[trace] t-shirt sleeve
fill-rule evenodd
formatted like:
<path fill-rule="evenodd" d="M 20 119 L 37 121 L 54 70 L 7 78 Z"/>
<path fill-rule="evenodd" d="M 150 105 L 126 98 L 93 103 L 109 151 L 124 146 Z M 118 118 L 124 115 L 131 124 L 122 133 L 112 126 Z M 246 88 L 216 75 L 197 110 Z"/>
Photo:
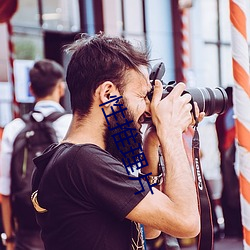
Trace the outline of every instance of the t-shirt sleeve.
<path fill-rule="evenodd" d="M 83 187 L 85 194 L 89 196 L 89 199 L 97 205 L 121 219 L 125 218 L 128 213 L 143 199 L 150 190 L 147 182 L 142 179 L 129 179 L 129 177 L 136 177 L 132 175 L 128 175 L 126 170 L 122 163 L 117 160 L 105 151 L 91 145 L 89 145 L 88 149 L 80 150 L 79 151 L 76 156 L 76 166 L 79 168 L 81 184 Z"/>
<path fill-rule="evenodd" d="M 6 125 L 4 129 L 1 143 L 0 158 L 0 194 L 9 196 L 11 193 L 11 161 L 13 149 L 13 144 L 18 134 L 25 126 L 25 124 L 22 119 L 18 118 Z"/>

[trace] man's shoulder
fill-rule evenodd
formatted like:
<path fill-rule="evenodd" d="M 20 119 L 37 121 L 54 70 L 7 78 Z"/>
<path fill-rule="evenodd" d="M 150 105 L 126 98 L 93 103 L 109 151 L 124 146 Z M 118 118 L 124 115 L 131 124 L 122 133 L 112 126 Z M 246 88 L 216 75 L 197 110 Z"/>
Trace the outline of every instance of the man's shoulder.
<path fill-rule="evenodd" d="M 39 168 L 47 166 L 49 162 L 53 162 L 53 166 L 59 166 L 61 169 L 65 167 L 69 170 L 70 169 L 85 169 L 85 171 L 92 169 L 93 168 L 89 166 L 100 166 L 99 161 L 100 157 L 104 158 L 101 153 L 102 151 L 98 146 L 90 144 L 74 144 L 67 142 L 61 143 L 52 145 L 45 150 L 42 155 L 35 158 L 34 161 L 35 165 Z M 72 165 L 68 168 L 68 164 Z M 54 170 L 58 167 L 53 167 Z M 54 160 L 51 159 L 54 158 Z"/>
<path fill-rule="evenodd" d="M 90 163 L 96 165 L 111 164 L 119 164 L 121 163 L 108 152 L 97 145 L 91 143 L 87 143 L 85 144 L 72 144 L 72 148 L 76 155 L 75 157 L 77 161 L 78 162 L 83 163 L 88 161 L 92 162 Z"/>
<path fill-rule="evenodd" d="M 24 126 L 25 124 L 24 120 L 21 118 L 15 118 L 15 119 L 11 121 L 7 124 L 6 125 L 4 128 L 4 129 L 8 129 L 18 126 L 18 127 L 20 126 Z"/>
<path fill-rule="evenodd" d="M 78 150 L 74 152 L 76 153 L 74 157 L 76 165 L 80 166 L 81 169 L 83 165 L 88 168 L 88 172 L 93 172 L 94 174 L 99 173 L 107 174 L 107 171 L 113 171 L 117 173 L 123 172 L 125 171 L 126 172 L 124 167 L 122 163 L 107 151 L 94 144 L 81 144 L 83 145 L 78 145 Z"/>
<path fill-rule="evenodd" d="M 86 159 L 86 158 L 95 156 L 95 158 L 97 158 L 104 155 L 107 155 L 107 152 L 103 150 L 98 146 L 94 144 L 86 143 L 88 144 L 74 144 L 66 141 L 58 144 L 54 144 L 49 147 L 45 150 L 44 154 L 51 153 L 51 151 L 60 153 L 61 155 L 62 153 L 67 157 L 70 153 L 70 155 L 74 153 L 75 154 L 77 155 L 77 160 L 78 158 L 82 158 Z"/>
<path fill-rule="evenodd" d="M 101 156 L 112 156 L 109 153 L 98 146 L 94 144 L 88 143 L 86 144 L 78 144 L 74 145 L 78 148 L 78 152 L 81 154 L 82 154 L 86 155 L 84 156 L 91 155 L 89 156 L 94 155 L 96 159 L 97 158 Z"/>
<path fill-rule="evenodd" d="M 64 114 L 61 116 L 52 123 L 52 125 L 56 132 L 59 143 L 64 138 L 70 126 L 71 121 L 72 119 L 72 115 L 70 114 Z"/>
<path fill-rule="evenodd" d="M 64 113 L 56 119 L 53 123 L 56 128 L 58 126 L 69 127 L 70 124 L 73 116 L 71 116 L 73 115 L 68 113 Z"/>
<path fill-rule="evenodd" d="M 12 137 L 14 139 L 25 127 L 25 123 L 22 118 L 17 118 L 13 120 L 7 124 L 6 125 L 4 128 L 3 137 Z"/>
<path fill-rule="evenodd" d="M 56 121 L 60 120 L 58 121 L 71 121 L 71 120 L 73 116 L 71 113 L 63 112 L 61 116 L 59 116 L 56 120 Z"/>

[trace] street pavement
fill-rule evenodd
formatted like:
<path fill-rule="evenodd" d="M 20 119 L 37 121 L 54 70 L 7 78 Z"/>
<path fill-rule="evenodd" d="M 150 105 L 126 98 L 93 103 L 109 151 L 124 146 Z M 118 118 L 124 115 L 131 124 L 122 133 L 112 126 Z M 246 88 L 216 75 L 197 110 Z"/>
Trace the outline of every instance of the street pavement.
<path fill-rule="evenodd" d="M 240 238 L 223 238 L 225 239 L 220 239 L 215 241 L 214 244 L 214 250 L 243 250 L 243 246 L 242 239 Z M 187 247 L 183 247 L 180 249 L 185 250 L 197 250 L 197 248 L 194 244 L 194 246 Z"/>

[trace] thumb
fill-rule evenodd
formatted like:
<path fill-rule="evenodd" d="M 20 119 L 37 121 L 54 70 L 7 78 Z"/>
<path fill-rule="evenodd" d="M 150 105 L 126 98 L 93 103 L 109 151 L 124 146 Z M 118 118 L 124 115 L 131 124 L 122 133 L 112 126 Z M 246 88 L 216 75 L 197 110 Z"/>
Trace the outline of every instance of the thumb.
<path fill-rule="evenodd" d="M 163 89 L 162 82 L 160 80 L 156 80 L 155 82 L 153 95 L 152 98 L 151 105 L 155 107 L 156 107 L 161 100 L 162 99 L 162 95 Z"/>

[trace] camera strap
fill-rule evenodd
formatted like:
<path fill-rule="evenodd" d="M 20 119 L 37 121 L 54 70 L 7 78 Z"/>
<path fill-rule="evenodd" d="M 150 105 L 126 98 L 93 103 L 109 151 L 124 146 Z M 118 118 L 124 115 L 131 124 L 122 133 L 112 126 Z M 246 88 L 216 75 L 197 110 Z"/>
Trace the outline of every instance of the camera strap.
<path fill-rule="evenodd" d="M 194 126 L 194 135 L 192 141 L 193 163 L 195 178 L 197 193 L 198 204 L 199 208 L 201 223 L 201 230 L 198 236 L 198 241 L 197 250 L 213 250 L 213 231 L 212 214 L 210 201 L 207 190 L 204 177 L 202 171 L 200 161 L 200 145 L 198 129 L 197 130 L 198 125 L 198 121 L 194 113 L 194 117 L 197 123 Z"/>

